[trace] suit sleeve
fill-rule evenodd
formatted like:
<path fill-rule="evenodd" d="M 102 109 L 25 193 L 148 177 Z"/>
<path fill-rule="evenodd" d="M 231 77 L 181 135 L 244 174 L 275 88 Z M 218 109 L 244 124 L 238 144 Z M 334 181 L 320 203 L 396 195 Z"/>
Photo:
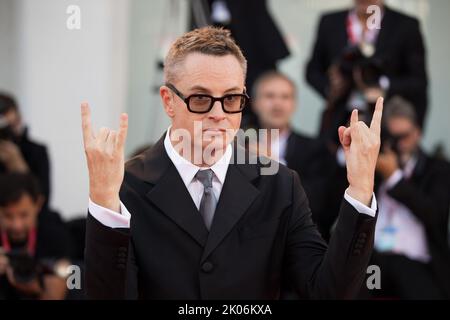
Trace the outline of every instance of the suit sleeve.
<path fill-rule="evenodd" d="M 287 238 L 286 267 L 289 278 L 300 296 L 311 299 L 348 299 L 355 298 L 359 291 L 366 275 L 366 269 L 372 252 L 376 217 L 358 213 L 346 200 L 342 202 L 336 228 L 330 240 L 328 248 L 317 230 L 316 226 L 312 221 L 308 201 L 297 174 L 293 172 L 293 198 L 292 213 Z"/>
<path fill-rule="evenodd" d="M 85 260 L 85 280 L 87 299 L 133 299 L 137 298 L 137 265 L 135 261 L 133 240 L 131 234 L 131 228 L 111 228 L 102 224 L 89 213 L 87 218 Z M 121 192 L 121 199 L 128 199 L 130 192 L 127 192 L 124 183 Z M 130 201 L 128 207 L 132 210 L 132 201 Z"/>

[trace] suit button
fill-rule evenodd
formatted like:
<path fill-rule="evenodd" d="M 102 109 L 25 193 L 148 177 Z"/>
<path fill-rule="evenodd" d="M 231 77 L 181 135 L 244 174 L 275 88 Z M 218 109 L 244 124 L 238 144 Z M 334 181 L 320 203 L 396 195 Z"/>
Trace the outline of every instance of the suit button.
<path fill-rule="evenodd" d="M 356 248 L 353 252 L 353 254 L 357 256 L 361 254 L 361 251 L 357 249 Z"/>
<path fill-rule="evenodd" d="M 201 268 L 204 272 L 208 273 L 212 271 L 214 268 L 213 264 L 210 262 L 205 262 L 202 266 Z"/>

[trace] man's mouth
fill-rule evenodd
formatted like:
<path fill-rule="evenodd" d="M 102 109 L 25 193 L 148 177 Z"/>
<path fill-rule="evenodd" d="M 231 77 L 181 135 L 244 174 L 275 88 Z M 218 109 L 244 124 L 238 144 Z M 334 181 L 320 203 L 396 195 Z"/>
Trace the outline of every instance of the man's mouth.
<path fill-rule="evenodd" d="M 222 134 L 226 132 L 226 129 L 220 128 L 205 128 L 207 129 L 203 129 L 203 133 L 210 134 Z"/>

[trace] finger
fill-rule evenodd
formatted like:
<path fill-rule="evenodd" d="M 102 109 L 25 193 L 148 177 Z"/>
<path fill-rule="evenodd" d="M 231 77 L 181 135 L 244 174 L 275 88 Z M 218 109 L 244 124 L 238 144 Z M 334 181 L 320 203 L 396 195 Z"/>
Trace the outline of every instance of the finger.
<path fill-rule="evenodd" d="M 382 114 L 383 110 L 384 98 L 383 97 L 379 97 L 376 104 L 375 109 L 371 123 L 370 128 L 372 130 L 378 134 L 380 134 L 381 130 L 381 126 Z"/>
<path fill-rule="evenodd" d="M 94 137 L 92 130 L 91 123 L 91 114 L 90 109 L 88 103 L 82 103 L 81 106 L 82 129 L 83 133 L 83 138 L 85 145 L 92 141 Z"/>
<path fill-rule="evenodd" d="M 116 148 L 116 144 L 117 132 L 113 131 L 111 131 L 108 136 L 106 143 L 105 149 L 108 154 L 112 155 L 114 152 Z"/>
<path fill-rule="evenodd" d="M 352 128 L 346 128 L 343 133 L 343 137 L 342 144 L 344 147 L 349 147 L 351 143 L 352 139 Z"/>
<path fill-rule="evenodd" d="M 356 109 L 354 109 L 351 114 L 350 122 L 350 126 L 353 126 L 357 124 L 358 122 L 358 110 Z"/>
<path fill-rule="evenodd" d="M 116 141 L 117 148 L 121 151 L 123 151 L 126 140 L 128 128 L 128 115 L 124 113 L 123 113 L 120 118 L 120 124 L 117 136 Z"/>

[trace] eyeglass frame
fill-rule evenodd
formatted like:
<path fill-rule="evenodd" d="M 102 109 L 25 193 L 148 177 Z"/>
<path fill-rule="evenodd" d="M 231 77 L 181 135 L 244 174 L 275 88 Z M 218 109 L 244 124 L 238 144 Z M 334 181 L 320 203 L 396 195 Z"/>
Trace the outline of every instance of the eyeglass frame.
<path fill-rule="evenodd" d="M 245 88 L 242 94 L 227 94 L 221 97 L 216 97 L 206 94 L 193 94 L 186 97 L 171 83 L 166 83 L 165 86 L 169 88 L 173 92 L 185 103 L 188 109 L 192 113 L 203 114 L 207 113 L 211 111 L 216 101 L 220 101 L 222 109 L 224 113 L 233 114 L 242 113 L 244 109 L 250 102 L 250 98 L 247 94 Z M 207 97 L 211 99 L 211 103 L 209 107 L 206 111 L 193 111 L 190 106 L 189 102 L 191 98 L 197 96 L 202 96 Z M 239 96 L 245 99 L 243 107 L 238 111 L 229 111 L 225 110 L 224 101 L 228 96 Z"/>

